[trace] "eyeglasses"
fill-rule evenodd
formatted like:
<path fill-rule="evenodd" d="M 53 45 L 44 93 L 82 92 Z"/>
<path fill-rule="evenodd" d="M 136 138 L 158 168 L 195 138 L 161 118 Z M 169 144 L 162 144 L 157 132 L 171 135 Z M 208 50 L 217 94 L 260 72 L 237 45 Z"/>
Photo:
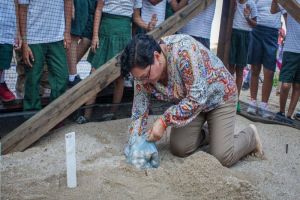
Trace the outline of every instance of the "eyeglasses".
<path fill-rule="evenodd" d="M 149 80 L 151 71 L 151 66 L 152 66 L 151 64 L 147 75 L 148 76 L 137 78 L 139 77 L 137 77 L 132 78 L 136 81 L 148 81 Z"/>

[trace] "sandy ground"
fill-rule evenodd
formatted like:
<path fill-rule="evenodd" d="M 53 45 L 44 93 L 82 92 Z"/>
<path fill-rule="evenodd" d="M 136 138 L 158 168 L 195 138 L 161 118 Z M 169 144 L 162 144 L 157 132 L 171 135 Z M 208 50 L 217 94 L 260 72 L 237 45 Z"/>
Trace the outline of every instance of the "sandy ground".
<path fill-rule="evenodd" d="M 127 164 L 123 154 L 123 149 L 128 137 L 127 130 L 130 119 L 124 119 L 115 121 L 96 123 L 90 123 L 82 125 L 70 124 L 54 131 L 45 136 L 26 151 L 2 156 L 1 165 L 1 199 L 33 199 L 37 200 L 44 199 L 80 200 L 115 199 L 162 199 L 166 200 L 181 199 L 258 199 L 293 200 L 300 199 L 300 131 L 295 129 L 284 126 L 255 123 L 261 136 L 267 159 L 263 160 L 250 156 L 243 159 L 229 169 L 224 167 L 212 156 L 202 151 L 198 152 L 187 158 L 177 158 L 170 154 L 168 136 L 163 137 L 158 146 L 161 161 L 161 165 L 158 169 L 144 170 L 140 171 Z M 65 133 L 76 131 L 77 176 L 78 187 L 73 190 L 66 187 L 65 140 Z M 237 115 L 236 124 L 236 131 L 241 130 L 252 122 Z M 278 108 L 278 98 L 275 94 L 275 87 L 271 95 L 270 106 L 274 113 Z M 242 91 L 241 99 L 246 102 L 249 98 L 249 91 Z M 153 121 L 155 117 L 151 117 L 149 124 Z M 300 111 L 300 103 L 297 109 Z"/>
<path fill-rule="evenodd" d="M 161 165 L 158 169 L 139 171 L 125 163 L 123 152 L 123 147 L 127 140 L 127 127 L 130 119 L 98 123 L 90 123 L 82 125 L 72 124 L 56 130 L 44 137 L 25 152 L 11 154 L 2 156 L 1 169 L 2 180 L 1 185 L 1 199 L 98 199 L 238 199 L 299 199 L 300 193 L 300 137 L 299 130 L 280 126 L 256 124 L 260 132 L 268 160 L 262 160 L 249 156 L 238 163 L 230 169 L 224 167 L 213 157 L 206 153 L 200 151 L 187 158 L 178 158 L 171 155 L 168 146 L 168 137 L 163 138 L 158 145 L 161 159 Z M 74 189 L 67 189 L 66 184 L 65 147 L 64 134 L 72 131 L 76 132 L 77 169 L 78 187 Z M 248 120 L 237 116 L 237 131 L 250 124 Z M 286 143 L 290 148 L 286 154 Z"/>

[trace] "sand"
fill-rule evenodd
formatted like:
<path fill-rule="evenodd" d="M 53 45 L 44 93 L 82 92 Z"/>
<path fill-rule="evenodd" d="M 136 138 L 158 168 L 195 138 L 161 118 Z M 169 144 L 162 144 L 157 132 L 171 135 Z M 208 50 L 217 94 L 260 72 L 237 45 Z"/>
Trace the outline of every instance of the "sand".
<path fill-rule="evenodd" d="M 123 154 L 123 149 L 128 137 L 127 130 L 129 119 L 115 121 L 96 123 L 90 123 L 82 125 L 71 124 L 51 132 L 25 151 L 2 156 L 1 173 L 2 177 L 1 188 L 1 199 L 70 199 L 74 200 L 91 199 L 173 199 L 294 199 L 299 198 L 300 194 L 300 164 L 300 137 L 299 130 L 280 126 L 256 124 L 260 130 L 268 159 L 262 160 L 249 156 L 238 163 L 230 169 L 224 167 L 212 156 L 202 151 L 198 152 L 187 158 L 176 158 L 169 153 L 168 136 L 164 137 L 158 145 L 161 159 L 161 165 L 158 169 L 138 170 L 126 163 Z M 72 131 L 76 131 L 76 139 L 78 188 L 73 189 L 67 188 L 66 183 L 65 150 L 64 134 Z M 249 124 L 248 120 L 238 116 L 237 121 L 237 131 Z M 289 149 L 286 155 L 285 144 L 289 144 Z"/>

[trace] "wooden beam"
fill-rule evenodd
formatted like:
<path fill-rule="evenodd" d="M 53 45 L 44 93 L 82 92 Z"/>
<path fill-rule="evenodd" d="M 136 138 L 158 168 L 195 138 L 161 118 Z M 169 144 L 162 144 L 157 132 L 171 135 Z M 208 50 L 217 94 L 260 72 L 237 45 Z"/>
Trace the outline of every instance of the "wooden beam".
<path fill-rule="evenodd" d="M 218 46 L 217 51 L 217 55 L 223 62 L 226 68 L 229 62 L 229 56 L 231 41 L 232 26 L 233 22 L 234 12 L 234 1 L 236 0 L 225 0 L 223 1 L 222 12 L 220 28 Z"/>
<path fill-rule="evenodd" d="M 35 142 L 82 105 L 121 75 L 120 74 L 120 69 L 116 65 L 117 61 L 116 57 L 114 57 L 88 77 L 67 91 L 62 95 L 17 128 L 1 139 L 2 147 L 2 153 L 6 154 L 10 152 L 22 151 Z M 157 28 L 150 33 L 152 35 L 156 38 L 159 38 L 165 35 L 172 34 L 181 28 L 186 23 L 203 10 L 213 1 L 211 0 L 195 0 L 164 22 Z"/>
<path fill-rule="evenodd" d="M 295 0 L 277 0 L 280 5 L 295 19 L 299 24 L 300 22 L 300 4 Z"/>
<path fill-rule="evenodd" d="M 160 37 L 173 34 L 181 28 L 188 22 L 196 16 L 214 1 L 212 0 L 193 0 L 195 1 L 190 1 L 190 3 L 184 8 L 179 11 L 162 23 L 160 25 L 157 29 L 154 30 L 149 33 L 151 35 L 156 39 L 159 39 Z"/>

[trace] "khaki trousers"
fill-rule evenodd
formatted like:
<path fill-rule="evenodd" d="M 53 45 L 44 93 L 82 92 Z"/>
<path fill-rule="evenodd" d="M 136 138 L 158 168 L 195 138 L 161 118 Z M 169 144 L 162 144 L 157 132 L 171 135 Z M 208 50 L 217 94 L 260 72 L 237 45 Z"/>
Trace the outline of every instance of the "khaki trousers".
<path fill-rule="evenodd" d="M 236 107 L 236 103 L 226 103 L 209 112 L 201 113 L 190 123 L 184 127 L 176 128 L 172 128 L 170 138 L 170 143 L 171 151 L 175 156 L 184 157 L 189 155 L 196 151 L 200 146 L 204 145 L 205 141 L 209 141 L 209 152 L 220 161 L 222 165 L 229 167 L 235 163 L 241 158 L 254 150 L 256 146 L 256 141 L 254 131 L 249 127 L 235 135 L 234 133 L 235 127 Z M 206 120 L 207 121 L 209 134 L 205 135 L 201 129 Z"/>

